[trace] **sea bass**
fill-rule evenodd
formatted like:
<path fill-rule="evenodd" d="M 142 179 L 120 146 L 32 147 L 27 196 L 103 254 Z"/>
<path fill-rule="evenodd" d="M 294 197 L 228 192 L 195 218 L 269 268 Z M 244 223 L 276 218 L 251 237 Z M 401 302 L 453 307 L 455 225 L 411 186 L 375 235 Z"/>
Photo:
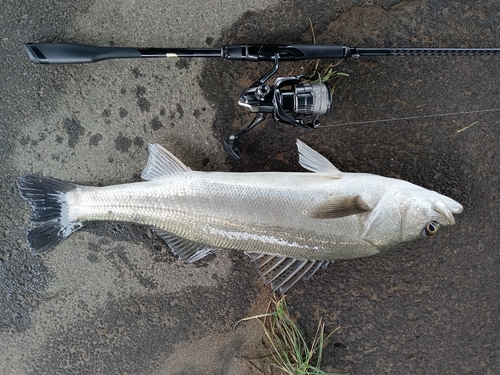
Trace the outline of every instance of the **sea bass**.
<path fill-rule="evenodd" d="M 102 187 L 83 186 L 50 178 L 30 175 L 19 177 L 18 184 L 20 194 L 34 207 L 31 220 L 38 225 L 28 232 L 28 244 L 33 253 L 40 253 L 53 247 L 76 230 L 90 222 L 101 221 L 119 221 L 151 226 L 180 258 L 192 263 L 219 249 L 234 249 L 244 251 L 252 259 L 265 283 L 271 285 L 272 290 L 283 293 L 300 279 L 308 279 L 320 268 L 333 261 L 370 256 L 381 253 L 399 244 L 419 238 L 435 235 L 440 226 L 454 225 L 454 215 L 461 212 L 463 208 L 459 203 L 447 197 L 405 181 L 369 174 L 340 172 L 331 162 L 298 139 L 299 164 L 310 172 L 276 172 L 238 173 L 193 171 L 160 145 L 150 143 L 148 164 L 140 177 L 147 181 Z"/>

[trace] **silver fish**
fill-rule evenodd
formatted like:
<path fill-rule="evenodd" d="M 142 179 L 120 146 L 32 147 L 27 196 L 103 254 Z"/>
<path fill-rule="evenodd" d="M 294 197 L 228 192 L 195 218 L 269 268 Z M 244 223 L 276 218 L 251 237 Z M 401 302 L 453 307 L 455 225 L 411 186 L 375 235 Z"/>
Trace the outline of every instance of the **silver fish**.
<path fill-rule="evenodd" d="M 19 192 L 33 207 L 32 221 L 39 225 L 28 232 L 28 243 L 33 253 L 40 253 L 52 247 L 88 222 L 101 221 L 122 221 L 151 226 L 181 259 L 192 262 L 223 248 L 242 250 L 251 257 L 266 285 L 271 284 L 272 290 L 283 293 L 302 278 L 307 279 L 320 268 L 335 260 L 356 258 L 379 254 L 401 243 L 436 234 L 440 226 L 454 225 L 454 214 L 461 213 L 463 208 L 457 201 L 405 181 L 364 173 L 342 173 L 324 157 L 298 140 L 299 162 L 304 168 L 315 173 L 272 172 L 252 173 L 205 172 L 193 171 L 160 145 L 149 144 L 149 161 L 141 177 L 147 181 L 102 187 L 84 186 L 40 176 L 22 176 L 18 181 Z"/>

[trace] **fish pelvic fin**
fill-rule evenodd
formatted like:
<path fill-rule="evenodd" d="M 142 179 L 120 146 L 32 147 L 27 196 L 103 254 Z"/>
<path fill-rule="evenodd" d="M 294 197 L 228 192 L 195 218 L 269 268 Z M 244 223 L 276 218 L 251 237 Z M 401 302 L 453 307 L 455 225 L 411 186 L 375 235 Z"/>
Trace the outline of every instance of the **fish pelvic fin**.
<path fill-rule="evenodd" d="M 332 177 L 341 178 L 342 174 L 329 160 L 319 153 L 307 145 L 303 142 L 297 139 L 297 146 L 299 154 L 299 164 L 304 168 L 310 171 L 318 173 L 324 173 L 329 175 Z"/>
<path fill-rule="evenodd" d="M 71 183 L 51 178 L 31 175 L 20 176 L 17 182 L 18 188 L 21 195 L 25 200 L 29 202 L 33 209 L 31 220 L 32 223 L 40 223 L 35 227 L 27 232 L 27 241 L 30 249 L 33 254 L 40 254 L 54 247 L 69 235 L 83 226 L 83 223 L 71 221 L 67 215 L 67 210 L 66 193 L 78 188 L 78 185 Z"/>
<path fill-rule="evenodd" d="M 265 285 L 271 285 L 272 291 L 280 294 L 284 294 L 288 290 L 301 279 L 307 280 L 320 268 L 326 268 L 330 261 L 306 260 L 282 257 L 260 253 L 252 252 L 244 252 L 249 256 L 256 267 L 260 276 L 264 281 Z"/>
<path fill-rule="evenodd" d="M 167 150 L 158 144 L 148 144 L 148 148 L 149 156 L 147 164 L 140 177 L 145 180 L 152 180 L 166 177 L 181 173 L 188 172 L 192 170 L 184 164 L 180 160 Z"/>
<path fill-rule="evenodd" d="M 165 241 L 172 251 L 175 254 L 180 258 L 178 259 L 184 260 L 190 263 L 197 261 L 214 252 L 221 249 L 210 247 L 204 244 L 188 240 L 184 238 L 177 236 L 165 231 L 158 229 L 153 229 L 157 235 L 161 237 Z"/>

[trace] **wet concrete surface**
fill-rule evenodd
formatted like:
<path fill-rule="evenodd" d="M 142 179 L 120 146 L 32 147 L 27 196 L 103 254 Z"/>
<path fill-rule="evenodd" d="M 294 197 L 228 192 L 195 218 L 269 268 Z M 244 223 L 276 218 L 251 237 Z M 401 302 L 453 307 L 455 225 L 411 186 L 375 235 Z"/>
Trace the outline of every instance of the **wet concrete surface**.
<path fill-rule="evenodd" d="M 293 315 L 306 333 L 311 337 L 321 316 L 327 323 L 327 331 L 340 326 L 324 350 L 324 369 L 355 374 L 500 374 L 500 269 L 499 110 L 500 70 L 499 57 L 407 57 L 350 59 L 340 63 L 337 69 L 350 74 L 336 85 L 332 111 L 316 131 L 306 131 L 268 121 L 241 140 L 242 162 L 236 162 L 226 156 L 219 141 L 246 125 L 252 118 L 235 104 L 240 92 L 269 68 L 269 64 L 199 60 L 116 60 L 87 65 L 45 66 L 31 64 L 21 47 L 23 42 L 64 41 L 105 45 L 214 47 L 232 43 L 312 43 L 309 18 L 314 26 L 316 43 L 372 47 L 412 46 L 431 47 L 499 47 L 500 7 L 494 0 L 473 4 L 466 1 L 384 1 L 367 3 L 347 0 L 333 3 L 324 1 L 248 2 L 243 4 L 151 1 L 146 4 L 82 1 L 77 3 L 20 1 L 6 3 L 0 16 L 1 78 L 0 159 L 0 344 L 3 351 L 0 372 L 8 374 L 146 374 L 258 374 L 252 363 L 267 373 L 277 373 L 262 356 L 260 326 L 251 322 L 234 326 L 239 319 L 264 312 L 271 294 L 256 278 L 256 272 L 245 255 L 227 250 L 194 264 L 180 263 L 148 228 L 114 223 L 94 224 L 76 233 L 51 252 L 33 257 L 24 244 L 30 210 L 18 194 L 14 181 L 23 173 L 36 173 L 85 184 L 100 185 L 138 181 L 147 159 L 147 143 L 161 143 L 193 169 L 235 171 L 300 171 L 294 141 L 298 137 L 324 154 L 342 171 L 373 173 L 406 180 L 450 196 L 465 205 L 454 226 L 445 229 L 434 239 L 411 243 L 383 256 L 335 263 L 289 291 L 287 297 Z M 307 62 L 281 65 L 280 75 L 297 74 L 311 69 Z M 446 113 L 461 114 L 426 117 Z"/>

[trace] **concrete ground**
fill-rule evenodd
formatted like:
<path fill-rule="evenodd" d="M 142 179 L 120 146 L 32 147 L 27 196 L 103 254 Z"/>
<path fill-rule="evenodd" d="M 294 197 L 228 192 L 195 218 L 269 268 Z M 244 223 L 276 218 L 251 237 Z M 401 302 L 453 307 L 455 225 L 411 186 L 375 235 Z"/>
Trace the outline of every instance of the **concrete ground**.
<path fill-rule="evenodd" d="M 31 256 L 25 244 L 30 209 L 18 194 L 15 182 L 20 174 L 34 173 L 91 185 L 104 185 L 137 181 L 147 159 L 147 143 L 161 143 L 193 169 L 232 171 L 300 171 L 294 141 L 298 137 L 324 154 L 342 171 L 372 173 L 404 179 L 452 197 L 465 205 L 454 226 L 442 231 L 434 240 L 416 241 L 384 256 L 339 262 L 291 289 L 287 297 L 293 315 L 306 335 L 313 336 L 319 318 L 325 319 L 327 332 L 339 327 L 324 350 L 324 370 L 359 374 L 500 374 L 500 155 L 500 57 L 422 57 L 366 58 L 341 62 L 337 69 L 350 74 L 337 85 L 332 111 L 317 131 L 304 131 L 267 121 L 242 141 L 243 162 L 237 163 L 226 156 L 220 141 L 252 119 L 235 104 L 240 92 L 269 68 L 269 64 L 199 60 L 112 60 L 89 65 L 43 66 L 31 63 L 23 51 L 24 42 L 61 41 L 103 45 L 158 47 L 213 47 L 234 43 L 312 43 L 311 20 L 317 44 L 344 44 L 352 46 L 500 47 L 500 8 L 497 1 L 437 0 L 363 2 L 354 0 L 324 1 L 193 1 L 46 1 L 3 1 L 0 16 L 0 245 L 0 374 L 242 374 L 275 373 L 261 350 L 262 331 L 255 321 L 234 325 L 242 318 L 264 312 L 272 293 L 262 285 L 248 258 L 234 251 L 221 252 L 195 264 L 180 263 L 148 228 L 114 223 L 92 225 L 78 232 L 43 256 Z M 310 65 L 282 63 L 280 76 L 307 71 Z"/>

